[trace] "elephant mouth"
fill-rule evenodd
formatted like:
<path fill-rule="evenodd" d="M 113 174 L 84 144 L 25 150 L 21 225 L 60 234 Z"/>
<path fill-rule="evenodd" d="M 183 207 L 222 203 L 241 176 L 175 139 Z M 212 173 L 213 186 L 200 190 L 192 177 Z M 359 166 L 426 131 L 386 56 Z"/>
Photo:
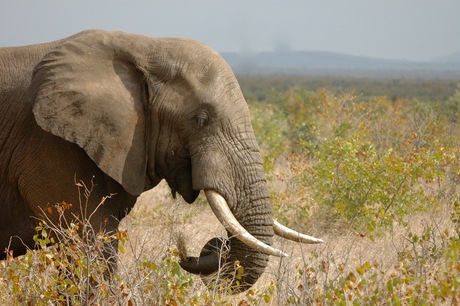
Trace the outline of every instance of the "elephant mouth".
<path fill-rule="evenodd" d="M 178 192 L 186 202 L 190 204 L 194 202 L 198 196 L 200 192 L 191 188 L 182 188 L 183 184 L 178 183 L 175 181 L 169 181 L 167 180 L 169 186 L 171 190 L 171 194 L 174 199 L 176 199 L 176 193 Z"/>

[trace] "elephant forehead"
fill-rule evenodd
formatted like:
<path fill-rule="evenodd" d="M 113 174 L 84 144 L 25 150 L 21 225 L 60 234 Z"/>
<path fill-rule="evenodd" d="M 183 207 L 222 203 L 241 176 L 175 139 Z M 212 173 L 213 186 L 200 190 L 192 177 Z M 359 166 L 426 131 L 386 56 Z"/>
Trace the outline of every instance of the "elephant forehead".
<path fill-rule="evenodd" d="M 215 54 L 211 54 L 214 55 L 209 57 L 203 58 L 206 60 L 200 60 L 196 62 L 192 62 L 193 74 L 197 81 L 198 82 L 204 85 L 210 85 L 213 83 L 217 83 L 222 79 L 226 72 L 219 58 Z"/>
<path fill-rule="evenodd" d="M 197 52 L 193 52 L 193 55 L 187 57 L 187 59 L 183 59 L 185 62 L 185 69 L 181 70 L 183 77 L 191 82 L 193 87 L 205 87 L 209 90 L 215 90 L 222 89 L 229 83 L 234 83 L 236 79 L 231 69 L 224 59 L 216 52 L 206 47 L 202 47 Z"/>

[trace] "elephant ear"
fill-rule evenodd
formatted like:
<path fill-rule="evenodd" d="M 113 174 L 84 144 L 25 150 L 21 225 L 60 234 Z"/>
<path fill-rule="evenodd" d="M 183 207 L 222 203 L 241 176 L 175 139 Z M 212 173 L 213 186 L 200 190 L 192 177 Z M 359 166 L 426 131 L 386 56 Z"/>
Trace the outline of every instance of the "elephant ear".
<path fill-rule="evenodd" d="M 136 66 L 124 45 L 118 40 L 112 39 L 108 33 L 85 33 L 74 36 L 60 44 L 47 54 L 35 68 L 32 83 L 35 93 L 33 112 L 36 121 L 41 128 L 72 143 L 79 145 L 98 166 L 103 171 L 122 185 L 130 194 L 138 195 L 144 191 L 145 186 L 147 162 L 147 136 L 146 111 L 148 96 L 144 75 Z"/>

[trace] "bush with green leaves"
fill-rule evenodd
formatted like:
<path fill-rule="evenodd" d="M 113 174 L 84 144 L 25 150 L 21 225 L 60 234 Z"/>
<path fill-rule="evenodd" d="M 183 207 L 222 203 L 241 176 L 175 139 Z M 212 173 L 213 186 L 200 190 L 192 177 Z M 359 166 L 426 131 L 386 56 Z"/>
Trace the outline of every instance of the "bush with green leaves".
<path fill-rule="evenodd" d="M 391 228 L 395 222 L 402 222 L 408 214 L 435 208 L 443 204 L 447 190 L 453 188 L 452 178 L 454 169 L 458 169 L 458 149 L 439 135 L 448 134 L 448 126 L 442 123 L 441 111 L 434 109 L 432 105 L 416 102 L 395 103 L 384 98 L 376 98 L 370 101 L 357 101 L 356 97 L 348 94 L 335 96 L 321 90 L 315 95 L 294 89 L 288 92 L 285 100 L 286 119 L 291 130 L 284 132 L 297 137 L 289 139 L 290 146 L 284 145 L 284 153 L 279 155 L 288 160 L 291 184 L 297 191 L 296 196 L 310 199 L 308 204 L 316 207 L 316 212 L 322 215 L 329 215 L 329 221 L 343 222 L 361 231 L 366 229 L 372 231 L 378 228 Z M 306 217 L 305 207 L 299 205 L 297 212 Z M 275 211 L 284 211 L 276 202 L 279 195 L 275 195 Z M 306 125 L 310 126 L 307 132 L 301 128 Z"/>
<path fill-rule="evenodd" d="M 3 295 L 3 302 L 10 304 L 27 304 L 36 305 L 54 303 L 61 303 L 79 305 L 107 299 L 110 292 L 109 278 L 117 260 L 115 256 L 117 251 L 124 251 L 123 247 L 127 239 L 127 234 L 124 230 L 113 233 L 105 233 L 103 229 L 95 230 L 91 225 L 92 212 L 78 216 L 69 212 L 73 205 L 64 201 L 53 206 L 49 206 L 43 211 L 42 218 L 37 221 L 36 234 L 33 238 L 37 249 L 27 251 L 23 257 L 13 258 L 13 250 L 5 250 L 9 256 L 2 268 L 1 275 L 6 275 L 11 282 L 5 281 L 3 289 L 0 281 L 0 291 L 12 293 L 9 295 Z M 87 205 L 93 186 L 89 188 L 82 182 L 76 183 L 78 192 L 84 197 L 79 205 L 82 209 Z M 97 209 L 104 204 L 109 196 L 101 199 Z M 111 242 L 116 242 L 118 249 L 114 250 Z M 86 212 L 85 208 L 80 211 Z"/>

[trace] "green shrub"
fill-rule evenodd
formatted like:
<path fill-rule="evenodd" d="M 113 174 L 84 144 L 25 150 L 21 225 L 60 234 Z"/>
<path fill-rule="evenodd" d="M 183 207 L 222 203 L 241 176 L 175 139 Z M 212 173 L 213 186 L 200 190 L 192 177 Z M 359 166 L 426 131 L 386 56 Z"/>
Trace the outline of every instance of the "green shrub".
<path fill-rule="evenodd" d="M 406 216 L 412 213 L 433 209 L 443 204 L 446 189 L 452 189 L 452 170 L 458 167 L 458 149 L 449 145 L 441 135 L 447 132 L 447 126 L 437 122 L 443 119 L 441 114 L 429 104 L 419 102 L 400 104 L 389 101 L 384 98 L 376 98 L 370 101 L 356 101 L 356 97 L 347 94 L 334 96 L 322 89 L 315 95 L 294 89 L 286 94 L 285 109 L 291 112 L 285 116 L 291 130 L 286 132 L 297 137 L 289 139 L 290 145 L 285 147 L 283 158 L 288 160 L 291 183 L 301 199 L 310 198 L 308 206 L 313 205 L 321 216 L 328 215 L 329 221 L 344 222 L 356 230 L 374 230 L 382 228 L 390 228 L 397 222 L 402 222 Z M 280 214 L 281 219 L 291 219 L 286 217 L 282 207 L 277 202 L 286 198 L 274 191 L 274 207 Z M 312 213 L 308 207 L 298 203 L 296 215 L 305 217 Z M 305 126 L 304 121 L 312 127 L 305 136 L 299 132 L 299 127 Z"/>

